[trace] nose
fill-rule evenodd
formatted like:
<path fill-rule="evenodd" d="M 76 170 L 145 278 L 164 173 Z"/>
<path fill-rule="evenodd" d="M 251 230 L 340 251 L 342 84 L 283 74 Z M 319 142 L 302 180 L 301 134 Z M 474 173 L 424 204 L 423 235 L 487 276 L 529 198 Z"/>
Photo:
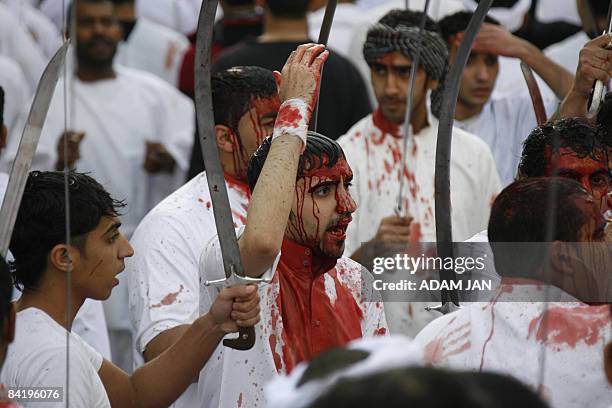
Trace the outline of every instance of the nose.
<path fill-rule="evenodd" d="M 122 244 L 119 251 L 119 258 L 122 259 L 132 257 L 134 254 L 134 249 L 125 236 L 124 237 L 122 233 L 121 240 L 122 238 Z"/>
<path fill-rule="evenodd" d="M 489 81 L 491 76 L 488 68 L 486 64 L 484 63 L 478 63 L 478 64 L 476 68 L 476 77 L 479 81 L 484 82 Z"/>
<path fill-rule="evenodd" d="M 342 185 L 338 187 L 336 196 L 337 204 L 336 211 L 340 214 L 351 214 L 356 211 L 357 206 L 349 191 Z"/>
<path fill-rule="evenodd" d="M 399 94 L 399 85 L 396 77 L 392 70 L 388 70 L 390 71 L 387 73 L 385 91 L 387 96 L 393 96 Z"/>

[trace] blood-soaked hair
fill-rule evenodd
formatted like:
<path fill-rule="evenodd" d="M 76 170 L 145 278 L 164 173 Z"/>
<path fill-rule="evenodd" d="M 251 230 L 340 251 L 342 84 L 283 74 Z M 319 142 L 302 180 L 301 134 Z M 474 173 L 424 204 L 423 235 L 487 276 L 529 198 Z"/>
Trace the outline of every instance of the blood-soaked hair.
<path fill-rule="evenodd" d="M 11 263 L 16 286 L 22 290 L 36 287 L 46 270 L 48 253 L 57 245 L 66 243 L 66 208 L 64 172 L 31 172 L 28 178 L 10 244 L 10 249 L 15 260 Z M 114 199 L 96 180 L 86 174 L 71 172 L 68 179 L 70 202 L 70 228 L 71 244 L 83 252 L 85 248 L 85 240 L 88 233 L 96 229 L 102 217 L 113 217 L 118 215 L 121 208 L 125 207 L 125 203 Z"/>
<path fill-rule="evenodd" d="M 590 158 L 600 162 L 606 155 L 606 150 L 611 147 L 611 139 L 607 139 L 601 130 L 583 118 L 566 118 L 556 122 L 544 124 L 534 129 L 523 144 L 523 150 L 519 168 L 519 177 L 544 177 L 552 153 L 557 153 L 557 149 L 567 148 L 573 151 L 578 158 Z"/>
<path fill-rule="evenodd" d="M 578 197 L 589 197 L 589 194 L 581 184 L 571 179 L 559 177 L 537 177 L 522 179 L 511 184 L 502 191 L 496 199 L 492 207 L 488 228 L 488 236 L 494 254 L 496 269 L 503 276 L 520 276 L 533 271 L 534 265 L 538 265 L 542 262 L 541 254 L 542 246 L 532 245 L 507 245 L 507 243 L 542 243 L 554 241 L 577 242 L 580 231 L 588 218 L 576 204 Z M 549 237 L 549 225 L 550 221 L 554 226 L 552 237 Z M 520 250 L 522 256 L 515 254 Z"/>
<path fill-rule="evenodd" d="M 235 67 L 213 74 L 211 83 L 215 125 L 225 125 L 237 133 L 240 119 L 243 115 L 251 109 L 253 101 L 262 98 L 269 98 L 277 93 L 277 86 L 272 72 L 263 68 L 252 66 L 246 66 L 242 67 Z"/>
<path fill-rule="evenodd" d="M 324 166 L 331 168 L 344 156 L 342 149 L 337 142 L 325 136 L 315 132 L 309 131 L 305 150 L 301 156 L 299 162 L 297 174 L 297 179 L 303 177 L 305 172 L 315 170 Z M 247 173 L 248 183 L 251 191 L 254 191 L 254 189 L 267 157 L 272 143 L 272 138 L 268 136 L 250 159 Z"/>

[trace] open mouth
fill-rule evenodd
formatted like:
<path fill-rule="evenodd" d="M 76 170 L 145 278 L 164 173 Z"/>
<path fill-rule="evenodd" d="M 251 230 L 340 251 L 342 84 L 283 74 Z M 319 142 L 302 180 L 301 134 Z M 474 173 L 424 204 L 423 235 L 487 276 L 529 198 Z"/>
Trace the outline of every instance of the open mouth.
<path fill-rule="evenodd" d="M 328 233 L 334 237 L 339 240 L 344 240 L 346 237 L 346 231 L 348 227 L 348 225 L 351 221 L 351 218 L 347 218 L 340 221 L 333 227 L 329 229 L 328 228 Z"/>

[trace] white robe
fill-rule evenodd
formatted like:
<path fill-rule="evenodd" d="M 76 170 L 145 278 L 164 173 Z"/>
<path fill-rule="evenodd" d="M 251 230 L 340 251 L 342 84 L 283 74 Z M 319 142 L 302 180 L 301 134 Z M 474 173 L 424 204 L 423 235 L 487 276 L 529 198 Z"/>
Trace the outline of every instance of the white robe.
<path fill-rule="evenodd" d="M 589 36 L 583 31 L 581 31 L 556 44 L 550 46 L 544 50 L 545 55 L 566 69 L 573 75 L 575 75 L 578 66 L 579 58 L 579 53 L 586 43 L 590 41 Z"/>
<path fill-rule="evenodd" d="M 283 319 L 278 302 L 282 294 L 277 269 L 281 256 L 280 252 L 272 266 L 262 277 L 272 279 L 271 283 L 259 286 L 261 321 L 255 326 L 256 340 L 254 347 L 247 351 L 239 351 L 219 345 L 212 355 L 200 374 L 198 385 L 199 401 L 201 407 L 212 408 L 239 407 L 262 408 L 267 406 L 264 396 L 264 388 L 268 382 L 279 375 L 288 373 L 285 358 L 292 345 L 285 343 Z M 371 284 L 361 280 L 368 279 L 369 273 L 362 274 L 362 266 L 348 258 L 340 258 L 335 267 L 315 280 L 319 283 L 323 278 L 329 303 L 334 305 L 337 299 L 336 294 L 339 286 L 343 286 L 353 298 L 360 310 L 360 323 L 362 337 L 371 337 L 388 333 L 382 302 L 362 291 L 362 283 L 364 288 L 371 288 Z M 218 237 L 214 237 L 208 244 L 201 258 L 200 281 L 202 282 L 200 296 L 200 315 L 208 312 L 218 292 L 217 288 L 202 284 L 206 280 L 224 278 L 223 264 Z M 310 258 L 311 254 L 307 248 L 305 254 L 295 254 L 299 259 Z M 312 321 L 314 327 L 320 327 L 322 323 L 313 314 Z M 237 231 L 238 238 L 244 232 L 244 226 Z"/>
<path fill-rule="evenodd" d="M 545 361 L 543 396 L 550 401 L 552 408 L 608 408 L 612 400 L 612 387 L 607 382 L 603 369 L 603 351 L 606 344 L 612 340 L 612 329 L 609 305 L 592 307 L 578 301 L 559 289 L 551 287 L 548 298 L 554 301 L 548 303 L 546 313 L 544 303 L 538 301 L 528 302 L 524 300 L 541 298 L 544 286 L 503 284 L 493 302 L 472 304 L 459 311 L 440 317 L 425 328 L 414 340 L 424 349 L 426 360 L 432 365 L 460 370 L 493 371 L 508 374 L 531 386 L 534 390 L 538 389 L 540 372 Z M 542 360 L 544 347 L 547 356 Z M 543 323 L 544 312 L 548 323 Z"/>
<path fill-rule="evenodd" d="M 126 260 L 126 273 L 128 281 L 130 316 L 134 332 L 133 347 L 134 367 L 141 366 L 144 362 L 143 354 L 149 342 L 162 332 L 183 324 L 190 324 L 199 316 L 200 290 L 199 260 L 207 242 L 217 234 L 210 194 L 205 173 L 201 173 L 160 203 L 145 217 L 136 230 L 131 240 L 136 253 L 133 257 Z M 242 226 L 246 220 L 246 213 L 249 197 L 246 190 L 235 183 L 226 183 L 235 226 Z M 173 404 L 174 408 L 195 406 L 197 385 L 193 385 Z"/>
<path fill-rule="evenodd" d="M 39 79 L 46 65 L 46 59 L 40 47 L 34 41 L 30 34 L 19 23 L 18 16 L 13 13 L 7 5 L 0 3 L 0 55 L 4 55 L 12 59 L 19 64 L 27 79 L 31 89 L 35 89 Z"/>
<path fill-rule="evenodd" d="M 18 16 L 18 20 L 21 26 L 25 26 L 36 42 L 44 53 L 48 60 L 52 57 L 61 45 L 61 36 L 59 30 L 47 16 L 38 9 L 28 4 L 22 0 L 1 0 Z"/>
<path fill-rule="evenodd" d="M 135 26 L 127 41 L 120 43 L 115 61 L 115 63 L 132 68 L 141 69 L 154 74 L 177 88 L 179 81 L 179 75 L 184 56 L 190 45 L 189 41 L 185 36 L 162 25 L 142 17 L 137 19 Z"/>
<path fill-rule="evenodd" d="M 537 125 L 536 119 L 531 100 L 527 95 L 521 96 L 515 95 L 502 98 L 493 98 L 488 101 L 479 115 L 466 121 L 455 121 L 455 126 L 475 135 L 487 143 L 491 150 L 503 186 L 507 186 L 515 179 L 523 148 L 522 144 L 529 134 Z M 556 99 L 545 99 L 546 112 L 549 118 L 556 110 Z"/>
<path fill-rule="evenodd" d="M 414 219 L 413 232 L 420 225 L 420 242 L 435 242 L 434 185 L 435 155 L 438 126 L 438 120 L 429 113 L 429 126 L 413 137 L 416 147 L 409 142 L 408 149 L 411 153 L 407 163 L 408 171 L 402 171 L 402 140 L 384 132 L 375 125 L 371 114 L 363 119 L 338 140 L 343 149 L 354 176 L 351 191 L 358 207 L 348 228 L 345 249 L 346 256 L 353 254 L 362 244 L 374 238 L 382 219 L 394 215 L 399 191 L 399 173 L 405 179 L 403 207 Z M 501 188 L 500 182 L 490 150 L 486 144 L 475 136 L 454 127 L 453 134 L 451 168 L 451 191 L 453 240 L 457 242 L 465 240 L 487 226 L 491 204 Z M 437 312 L 426 312 L 423 304 L 391 302 L 386 304 L 386 312 L 391 332 L 413 336 L 423 327 L 437 316 Z"/>
<path fill-rule="evenodd" d="M 197 28 L 199 13 L 202 2 L 198 0 L 136 0 L 136 12 L 138 17 L 144 17 L 170 28 L 185 35 L 189 35 L 195 32 Z"/>
<path fill-rule="evenodd" d="M 355 4 L 347 3 L 340 3 L 337 6 L 332 27 L 329 38 L 328 45 L 331 49 L 338 52 L 344 57 L 349 58 L 349 51 L 353 36 L 353 32 L 356 27 L 369 24 L 369 19 L 367 14 Z M 308 17 L 309 37 L 314 40 L 318 39 L 326 8 L 324 7 L 309 14 Z"/>
<path fill-rule="evenodd" d="M 14 129 L 21 111 L 26 108 L 26 104 L 30 101 L 32 94 L 31 89 L 20 66 L 13 60 L 3 55 L 0 55 L 0 85 L 3 89 L 5 94 L 4 105 L 4 122 L 10 134 L 13 130 L 18 137 L 21 137 L 21 129 Z M 0 171 L 8 171 L 11 169 L 4 169 L 0 166 Z"/>

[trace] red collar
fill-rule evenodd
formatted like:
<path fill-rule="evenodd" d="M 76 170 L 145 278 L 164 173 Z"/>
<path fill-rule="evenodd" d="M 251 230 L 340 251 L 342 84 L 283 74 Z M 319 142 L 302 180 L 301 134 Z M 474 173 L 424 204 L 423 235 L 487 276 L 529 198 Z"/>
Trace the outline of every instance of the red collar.
<path fill-rule="evenodd" d="M 389 134 L 395 138 L 403 138 L 400 134 L 400 125 L 399 125 L 388 120 L 382 113 L 379 108 L 373 113 L 373 117 L 372 115 L 374 125 L 383 132 L 383 139 L 385 134 Z"/>
<path fill-rule="evenodd" d="M 244 182 L 235 177 L 230 175 L 226 173 L 224 173 L 224 178 L 229 187 L 240 191 L 250 199 L 250 195 L 251 197 L 249 186 Z"/>
<path fill-rule="evenodd" d="M 313 249 L 298 244 L 286 238 L 283 240 L 281 254 L 281 261 L 284 265 L 287 268 L 298 277 L 301 277 L 308 280 L 312 280 L 320 276 L 334 268 L 337 262 L 337 259 L 331 259 L 327 258 L 323 260 L 316 259 L 315 263 L 319 266 L 316 272 L 313 269 Z"/>

